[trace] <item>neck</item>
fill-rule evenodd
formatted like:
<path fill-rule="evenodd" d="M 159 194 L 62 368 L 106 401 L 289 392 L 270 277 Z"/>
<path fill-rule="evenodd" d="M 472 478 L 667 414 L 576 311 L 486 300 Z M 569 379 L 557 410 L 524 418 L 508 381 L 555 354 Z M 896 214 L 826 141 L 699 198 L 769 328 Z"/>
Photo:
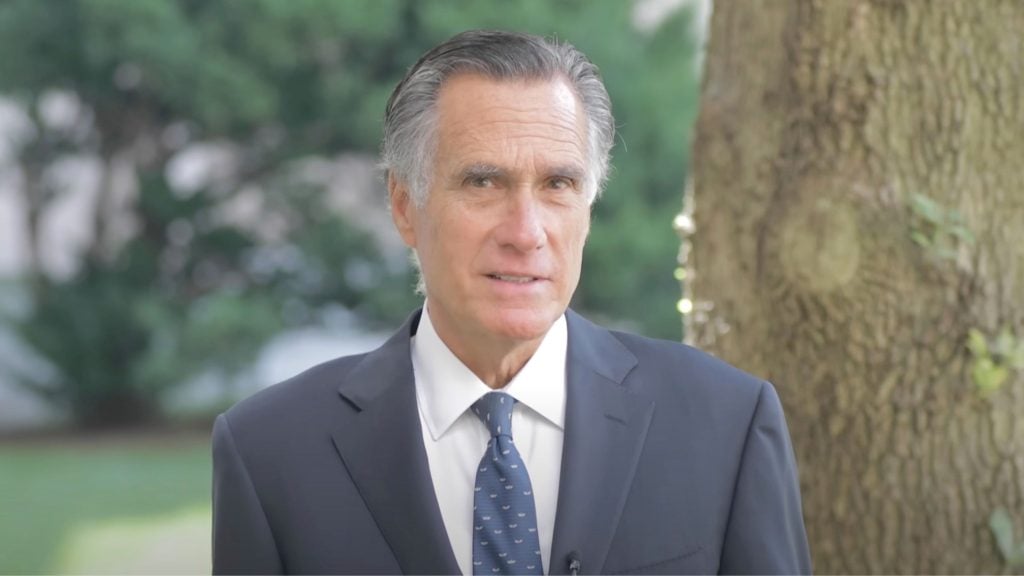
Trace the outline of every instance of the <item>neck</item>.
<path fill-rule="evenodd" d="M 504 388 L 520 371 L 533 356 L 542 342 L 544 337 L 531 340 L 516 340 L 496 338 L 488 335 L 474 335 L 470 337 L 449 332 L 444 324 L 431 317 L 431 322 L 437 335 L 453 354 L 485 384 L 492 389 Z"/>
<path fill-rule="evenodd" d="M 511 349 L 500 349 L 484 351 L 480 350 L 464 354 L 452 348 L 453 352 L 467 367 L 491 389 L 502 389 L 519 373 L 522 368 L 530 359 L 539 347 L 540 341 L 520 345 Z"/>
<path fill-rule="evenodd" d="M 512 343 L 488 342 L 475 341 L 472 346 L 467 345 L 466 339 L 450 338 L 438 331 L 439 336 L 457 358 L 464 364 L 485 384 L 492 389 L 499 389 L 505 387 L 520 371 L 538 349 L 542 340 Z"/>

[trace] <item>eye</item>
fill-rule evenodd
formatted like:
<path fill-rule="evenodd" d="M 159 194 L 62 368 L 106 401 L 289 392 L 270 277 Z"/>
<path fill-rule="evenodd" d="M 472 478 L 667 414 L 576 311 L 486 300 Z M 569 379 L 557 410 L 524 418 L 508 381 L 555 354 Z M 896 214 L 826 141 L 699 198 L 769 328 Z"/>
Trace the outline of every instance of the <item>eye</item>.
<path fill-rule="evenodd" d="M 466 188 L 484 189 L 497 188 L 498 186 L 498 181 L 493 174 L 468 174 L 462 181 L 462 186 Z"/>
<path fill-rule="evenodd" d="M 548 184 L 549 188 L 559 190 L 563 190 L 570 189 L 574 188 L 574 182 L 572 179 L 565 177 L 555 177 L 548 180 Z"/>

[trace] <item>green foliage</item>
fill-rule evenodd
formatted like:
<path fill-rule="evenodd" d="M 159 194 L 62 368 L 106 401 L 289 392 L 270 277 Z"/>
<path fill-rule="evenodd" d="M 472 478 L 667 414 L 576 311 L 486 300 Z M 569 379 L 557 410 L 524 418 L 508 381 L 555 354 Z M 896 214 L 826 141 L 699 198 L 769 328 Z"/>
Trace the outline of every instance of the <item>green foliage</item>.
<path fill-rule="evenodd" d="M 228 278 L 245 278 L 234 266 L 241 254 L 256 247 L 252 237 L 222 225 L 199 230 L 191 242 L 204 248 L 188 251 L 164 241 L 171 224 L 197 220 L 212 207 L 204 195 L 178 201 L 160 177 L 150 176 L 142 179 L 138 214 L 145 225 L 145 233 L 121 250 L 110 263 L 94 255 L 86 258 L 81 269 L 70 280 L 56 281 L 40 275 L 33 286 L 33 305 L 26 315 L 14 321 L 14 326 L 26 344 L 48 360 L 57 372 L 43 382 L 24 375 L 23 384 L 71 412 L 77 422 L 89 426 L 108 426 L 149 420 L 159 415 L 159 401 L 164 391 L 203 370 L 214 367 L 234 373 L 251 360 L 258 344 L 283 326 L 269 292 L 258 285 L 228 282 Z M 179 259 L 174 266 L 165 263 Z"/>
<path fill-rule="evenodd" d="M 367 109 L 359 86 L 390 83 L 400 72 L 379 48 L 363 52 L 364 43 L 390 42 L 388 34 L 397 15 L 393 2 L 378 2 L 374 11 L 349 2 L 192 2 L 83 0 L 76 2 L 22 0 L 0 4 L 0 51 L 26 56 L 0 60 L 0 88 L 33 110 L 50 89 L 74 92 L 91 116 L 91 137 L 69 142 L 39 121 L 33 142 L 26 142 L 22 162 L 55 163 L 64 152 L 98 156 L 104 164 L 143 145 L 152 152 L 134 156 L 140 185 L 134 208 L 140 234 L 111 256 L 97 244 L 88 249 L 80 270 L 71 278 L 58 281 L 36 272 L 30 280 L 33 307 L 11 323 L 26 343 L 53 366 L 52 373 L 21 378 L 25 386 L 70 412 L 83 425 L 113 425 L 155 418 L 163 392 L 204 370 L 216 370 L 230 378 L 244 372 L 265 340 L 289 323 L 313 321 L 316 307 L 331 299 L 357 308 L 373 293 L 372 285 L 347 286 L 345 275 L 355 267 L 379 282 L 407 276 L 405 269 L 391 274 L 364 235 L 311 202 L 281 200 L 276 209 L 288 219 L 288 236 L 274 246 L 218 216 L 244 185 L 287 189 L 287 160 L 309 154 L 376 147 L 376 124 L 344 120 Z M 241 179 L 231 188 L 183 194 L 173 192 L 164 178 L 175 152 L 188 143 L 230 138 L 242 153 Z M 166 145 L 165 132 L 176 125 L 187 128 L 188 142 Z M 382 90 L 366 91 L 383 110 Z M 290 256 L 282 261 L 267 255 L 276 251 Z"/>
<path fill-rule="evenodd" d="M 969 330 L 967 346 L 973 357 L 971 372 L 972 378 L 981 394 L 987 396 L 1000 388 L 1010 376 L 1011 372 L 1024 370 L 1024 340 L 1019 340 L 1005 326 L 991 342 L 982 332 L 975 328 Z"/>
<path fill-rule="evenodd" d="M 394 329 L 420 302 L 420 297 L 414 293 L 415 276 L 407 264 L 396 270 L 387 263 L 378 246 L 365 234 L 347 225 L 331 214 L 318 190 L 305 187 L 289 188 L 286 195 L 289 208 L 303 215 L 301 228 L 293 236 L 293 243 L 301 272 L 286 279 L 281 288 L 282 297 L 293 303 L 292 313 L 312 317 L 317 309 L 334 304 L 339 304 L 362 314 L 365 321 L 378 327 Z"/>
<path fill-rule="evenodd" d="M 973 244 L 975 239 L 973 234 L 966 226 L 962 215 L 957 210 L 945 208 L 930 198 L 921 194 L 913 193 L 910 200 L 910 207 L 914 217 L 911 234 L 913 241 L 939 259 L 950 260 L 956 260 L 956 248 L 958 244 Z"/>
<path fill-rule="evenodd" d="M 193 122 L 206 136 L 250 137 L 267 124 L 278 124 L 311 141 L 295 143 L 324 153 L 321 147 L 346 143 L 373 148 L 377 134 L 351 134 L 345 129 L 323 129 L 322 122 L 340 114 L 349 116 L 361 83 L 379 73 L 396 72 L 374 47 L 388 41 L 400 13 L 395 0 L 375 0 L 373 10 L 360 3 L 313 0 L 283 2 L 268 0 L 241 2 L 224 1 L 104 0 L 17 0 L 0 5 L 0 52 L 26 55 L 22 58 L 5 58 L 0 64 L 0 90 L 30 99 L 51 87 L 69 89 L 96 107 L 102 123 L 107 115 L 120 116 L 130 110 Z"/>
<path fill-rule="evenodd" d="M 91 256 L 72 279 L 59 282 L 40 276 L 34 291 L 34 304 L 28 314 L 13 323 L 24 341 L 56 367 L 56 375 L 43 383 L 25 378 L 24 385 L 71 412 L 79 424 L 109 426 L 158 418 L 160 401 L 166 390 L 205 370 L 216 370 L 229 380 L 243 374 L 264 342 L 290 324 L 311 322 L 315 308 L 334 302 L 356 308 L 388 273 L 382 260 L 366 237 L 328 216 L 321 203 L 290 202 L 291 216 L 297 223 L 292 245 L 268 246 L 243 229 L 215 220 L 219 205 L 213 195 L 203 193 L 180 199 L 168 186 L 162 175 L 142 174 L 137 213 L 145 230 L 109 263 Z M 354 266 L 370 277 L 358 286 L 345 277 Z M 192 231 L 183 239 L 168 241 L 174 228 Z M 273 263 L 273 251 L 283 249 L 290 256 Z"/>
<path fill-rule="evenodd" d="M 997 545 L 1007 567 L 1015 569 L 1024 567 L 1024 542 L 1018 542 L 1015 536 L 1012 521 L 1007 511 L 1000 507 L 990 515 L 989 522 L 989 527 L 995 537 Z"/>
<path fill-rule="evenodd" d="M 268 336 L 287 325 L 316 321 L 323 306 L 340 303 L 375 322 L 394 326 L 416 305 L 411 269 L 388 260 L 365 234 L 325 208 L 322 189 L 297 183 L 289 167 L 294 159 L 350 152 L 376 153 L 385 100 L 406 69 L 429 47 L 466 28 L 493 27 L 551 35 L 574 43 L 600 65 L 613 100 L 619 131 L 612 177 L 602 200 L 596 204 L 582 281 L 573 305 L 618 325 L 626 323 L 652 336 L 679 339 L 678 286 L 672 276 L 678 244 L 670 220 L 678 210 L 688 153 L 686 136 L 696 114 L 697 76 L 691 13 L 682 9 L 650 33 L 633 29 L 630 2 L 587 0 L 465 3 L 460 1 L 206 0 L 10 0 L 0 4 L 0 53 L 18 56 L 0 59 L 0 93 L 21 101 L 37 125 L 22 151 L 22 166 L 52 165 L 68 154 L 98 158 L 106 166 L 115 158 L 131 158 L 140 183 L 135 210 L 139 236 L 111 255 L 107 244 L 90 246 L 76 276 L 58 281 L 36 273 L 29 280 L 34 307 L 15 323 L 26 342 L 55 367 L 53 378 L 25 385 L 73 411 L 81 423 L 110 423 L 152 416 L 165 390 L 203 369 L 238 376 Z M 164 178 L 176 153 L 193 143 L 229 142 L 241 160 L 233 180 L 187 194 L 173 192 Z M 218 216 L 241 190 L 260 188 L 270 215 L 286 224 L 272 241 L 255 232 L 260 226 L 231 225 Z M 83 105 L 85 137 L 58 133 L 39 120 L 39 103 L 52 89 L 73 93 Z M 39 211 L 60 192 L 28 198 Z"/>

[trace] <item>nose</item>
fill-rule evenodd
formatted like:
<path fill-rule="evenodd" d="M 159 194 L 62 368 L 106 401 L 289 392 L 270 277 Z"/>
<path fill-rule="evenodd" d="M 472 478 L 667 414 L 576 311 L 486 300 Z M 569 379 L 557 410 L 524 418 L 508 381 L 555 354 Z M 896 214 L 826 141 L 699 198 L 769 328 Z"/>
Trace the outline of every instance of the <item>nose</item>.
<path fill-rule="evenodd" d="M 524 252 L 534 251 L 544 246 L 547 240 L 543 220 L 543 209 L 535 195 L 528 191 L 518 191 L 510 195 L 506 213 L 496 231 L 497 238 L 500 244 Z"/>

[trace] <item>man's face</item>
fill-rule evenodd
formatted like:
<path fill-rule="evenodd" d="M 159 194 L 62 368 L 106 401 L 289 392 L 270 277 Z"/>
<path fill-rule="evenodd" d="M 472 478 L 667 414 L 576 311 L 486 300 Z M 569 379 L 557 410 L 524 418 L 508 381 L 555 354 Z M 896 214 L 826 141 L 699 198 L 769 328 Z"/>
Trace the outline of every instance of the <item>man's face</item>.
<path fill-rule="evenodd" d="M 587 191 L 586 118 L 574 93 L 566 81 L 497 81 L 469 73 L 448 79 L 437 100 L 437 141 L 429 196 L 422 207 L 415 206 L 399 183 L 392 187 L 392 208 L 397 227 L 407 245 L 417 250 L 425 282 L 432 321 L 443 339 L 453 338 L 468 342 L 520 342 L 540 339 L 567 307 L 579 280 L 584 243 L 589 229 L 590 211 Z"/>

